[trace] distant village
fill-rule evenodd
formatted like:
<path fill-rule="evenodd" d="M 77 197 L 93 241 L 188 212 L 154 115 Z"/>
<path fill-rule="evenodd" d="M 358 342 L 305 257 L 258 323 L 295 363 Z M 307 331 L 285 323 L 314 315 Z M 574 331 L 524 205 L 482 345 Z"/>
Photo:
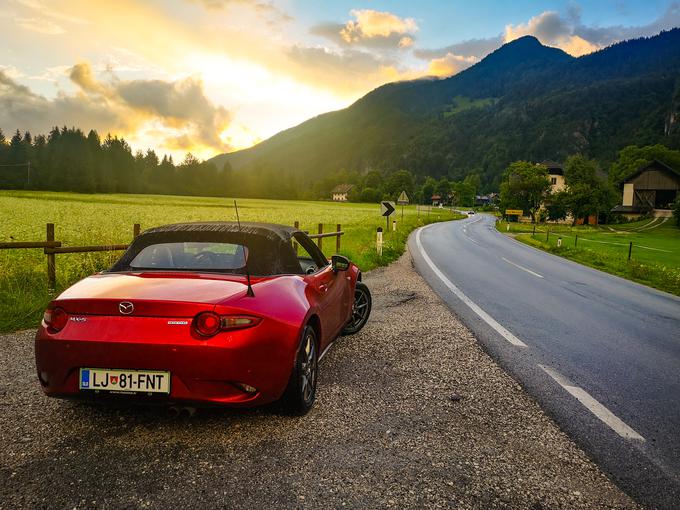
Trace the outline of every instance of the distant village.
<path fill-rule="evenodd" d="M 641 217 L 650 217 L 671 218 L 673 205 L 680 195 L 680 169 L 675 168 L 659 160 L 655 159 L 641 166 L 623 180 L 619 187 L 621 200 L 608 212 L 614 216 L 618 216 L 626 220 L 635 220 Z M 473 203 L 462 203 L 457 198 L 454 190 L 446 194 L 436 193 L 430 195 L 428 200 L 423 196 L 423 203 L 436 207 L 465 206 L 496 208 L 500 207 L 500 194 L 496 192 L 485 194 L 475 194 Z M 553 197 L 567 189 L 564 165 L 547 159 L 539 164 L 547 168 L 550 185 L 548 196 Z M 342 183 L 334 187 L 331 192 L 331 200 L 338 202 L 349 202 L 354 185 Z M 574 223 L 598 224 L 598 214 L 589 214 L 585 217 L 576 219 Z M 542 210 L 552 205 L 549 197 L 541 204 Z M 566 214 L 564 220 L 574 221 Z"/>

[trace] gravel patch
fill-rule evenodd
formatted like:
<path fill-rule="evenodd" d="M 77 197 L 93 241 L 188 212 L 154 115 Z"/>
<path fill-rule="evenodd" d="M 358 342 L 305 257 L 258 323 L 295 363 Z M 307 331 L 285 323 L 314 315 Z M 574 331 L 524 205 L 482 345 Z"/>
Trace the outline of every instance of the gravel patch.
<path fill-rule="evenodd" d="M 447 308 L 413 269 L 408 252 L 395 264 L 364 275 L 374 297 L 374 313 L 362 333 L 340 339 L 321 363 L 317 404 L 307 417 L 293 418 L 280 415 L 275 408 L 242 411 L 201 409 L 193 418 L 171 418 L 162 410 L 143 407 L 103 407 L 44 398 L 35 375 L 32 330 L 0 337 L 0 445 L 0 508 L 36 507 L 63 508 L 166 508 L 170 507 L 287 508 L 636 508 L 636 504 L 613 484 L 514 381 L 483 352 L 470 332 Z"/>

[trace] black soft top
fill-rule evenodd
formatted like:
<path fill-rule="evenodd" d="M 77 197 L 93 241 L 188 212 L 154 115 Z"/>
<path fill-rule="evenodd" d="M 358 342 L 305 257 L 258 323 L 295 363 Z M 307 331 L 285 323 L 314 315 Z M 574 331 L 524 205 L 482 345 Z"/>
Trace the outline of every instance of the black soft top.
<path fill-rule="evenodd" d="M 286 242 L 290 241 L 291 237 L 300 229 L 283 225 L 266 223 L 252 222 L 242 222 L 240 225 L 236 222 L 229 222 L 214 221 L 210 222 L 194 222 L 171 224 L 152 228 L 145 231 L 142 235 L 153 234 L 165 232 L 205 232 L 230 233 L 241 232 L 245 234 L 259 235 L 273 240 L 277 238 Z"/>
<path fill-rule="evenodd" d="M 163 243 L 208 241 L 225 242 L 246 246 L 249 250 L 248 267 L 251 274 L 261 276 L 284 274 L 299 274 L 303 272 L 301 266 L 291 242 L 293 235 L 301 231 L 295 228 L 282 225 L 250 222 L 242 222 L 240 228 L 237 222 L 197 222 L 193 223 L 180 223 L 156 227 L 146 230 L 135 239 L 120 259 L 110 268 L 111 272 L 130 271 L 130 263 L 140 251 L 150 245 Z"/>

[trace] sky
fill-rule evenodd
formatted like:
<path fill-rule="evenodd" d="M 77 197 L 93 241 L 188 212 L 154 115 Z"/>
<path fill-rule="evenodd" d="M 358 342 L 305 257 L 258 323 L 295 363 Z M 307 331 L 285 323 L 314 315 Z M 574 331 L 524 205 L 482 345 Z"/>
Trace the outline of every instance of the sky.
<path fill-rule="evenodd" d="M 654 34 L 680 25 L 680 2 L 664 0 L 539 1 L 444 0 L 393 1 L 231 0 L 0 0 L 0 127 L 8 138 L 17 129 L 35 134 L 47 133 L 53 125 L 74 127 L 125 137 L 135 151 L 150 148 L 181 161 L 188 151 L 202 159 L 221 153 L 245 148 L 321 113 L 344 108 L 379 85 L 396 80 L 450 76 L 466 69 L 503 44 L 524 35 L 533 35 L 546 45 L 558 47 L 575 56 L 587 54 L 621 40 Z"/>

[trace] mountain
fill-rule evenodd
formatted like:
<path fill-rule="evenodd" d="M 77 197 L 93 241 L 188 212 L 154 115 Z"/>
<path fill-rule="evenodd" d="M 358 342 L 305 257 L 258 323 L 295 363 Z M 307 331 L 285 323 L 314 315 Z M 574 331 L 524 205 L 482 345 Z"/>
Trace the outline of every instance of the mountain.
<path fill-rule="evenodd" d="M 264 180 L 268 184 L 258 192 L 271 196 L 299 196 L 295 190 L 341 170 L 365 172 L 373 168 L 386 174 L 406 168 L 418 177 L 431 176 L 459 180 L 471 173 L 480 174 L 484 188 L 496 189 L 501 173 L 510 162 L 517 160 L 561 160 L 576 152 L 598 159 L 605 168 L 615 159 L 617 151 L 628 145 L 662 143 L 675 148 L 680 147 L 680 129 L 677 124 L 680 113 L 680 28 L 653 37 L 626 41 L 579 58 L 572 57 L 561 50 L 544 46 L 535 37 L 527 36 L 506 44 L 466 70 L 446 79 L 425 79 L 387 84 L 372 91 L 346 109 L 320 115 L 272 137 L 249 149 L 217 156 L 211 160 L 219 167 L 228 161 L 237 174 L 246 180 Z"/>

